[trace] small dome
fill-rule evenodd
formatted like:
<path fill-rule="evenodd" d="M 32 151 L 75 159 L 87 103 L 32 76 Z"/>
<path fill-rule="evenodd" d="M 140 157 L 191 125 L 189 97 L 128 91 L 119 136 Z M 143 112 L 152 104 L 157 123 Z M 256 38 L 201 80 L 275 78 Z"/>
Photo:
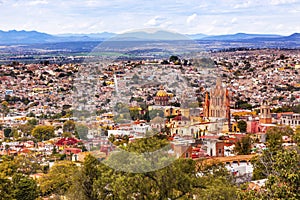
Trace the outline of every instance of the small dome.
<path fill-rule="evenodd" d="M 156 95 L 158 97 L 167 97 L 168 95 L 168 93 L 164 90 L 159 90 Z"/>
<path fill-rule="evenodd" d="M 164 124 L 165 123 L 165 119 L 159 116 L 157 116 L 151 120 L 150 123 L 153 124 Z"/>

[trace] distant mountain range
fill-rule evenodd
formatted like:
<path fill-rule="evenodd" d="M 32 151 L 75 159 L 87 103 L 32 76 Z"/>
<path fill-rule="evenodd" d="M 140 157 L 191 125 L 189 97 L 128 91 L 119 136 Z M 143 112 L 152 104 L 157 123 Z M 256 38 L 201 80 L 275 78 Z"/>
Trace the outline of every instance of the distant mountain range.
<path fill-rule="evenodd" d="M 18 31 L 14 30 L 8 31 L 0 31 L 0 45 L 17 44 L 33 44 L 46 43 L 69 42 L 99 41 L 109 40 L 107 39 L 116 40 L 125 40 L 129 41 L 150 40 L 188 40 L 213 41 L 268 41 L 276 42 L 277 41 L 281 42 L 286 41 L 292 42 L 300 40 L 300 33 L 295 33 L 289 36 L 285 36 L 273 34 L 253 34 L 241 33 L 225 35 L 214 35 L 214 36 L 202 34 L 196 34 L 184 35 L 165 31 L 145 32 L 144 31 L 130 32 L 123 34 L 118 34 L 106 32 L 101 33 L 87 34 L 68 34 L 52 35 L 35 31 Z"/>
<path fill-rule="evenodd" d="M 235 34 L 221 35 L 213 36 L 209 36 L 201 38 L 201 39 L 210 40 L 223 40 L 221 41 L 230 40 L 242 40 L 258 38 L 273 38 L 284 37 L 280 35 L 270 34 L 251 34 L 241 33 L 237 33 Z"/>
<path fill-rule="evenodd" d="M 35 31 L 20 31 L 13 30 L 9 31 L 0 31 L 0 44 L 23 44 L 34 43 L 49 42 L 54 41 L 56 37 L 48 34 L 42 33 Z"/>

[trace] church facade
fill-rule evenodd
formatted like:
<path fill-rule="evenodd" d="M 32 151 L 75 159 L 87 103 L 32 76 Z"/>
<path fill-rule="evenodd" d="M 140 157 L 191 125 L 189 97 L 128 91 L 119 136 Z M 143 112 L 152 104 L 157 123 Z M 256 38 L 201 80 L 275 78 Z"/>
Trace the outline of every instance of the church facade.
<path fill-rule="evenodd" d="M 216 86 L 210 90 L 210 93 L 206 92 L 205 100 L 203 108 L 203 113 L 204 119 L 208 121 L 212 124 L 209 131 L 214 132 L 226 132 L 230 131 L 230 100 L 229 93 L 227 88 L 222 86 L 221 78 L 218 78 L 216 82 Z"/>

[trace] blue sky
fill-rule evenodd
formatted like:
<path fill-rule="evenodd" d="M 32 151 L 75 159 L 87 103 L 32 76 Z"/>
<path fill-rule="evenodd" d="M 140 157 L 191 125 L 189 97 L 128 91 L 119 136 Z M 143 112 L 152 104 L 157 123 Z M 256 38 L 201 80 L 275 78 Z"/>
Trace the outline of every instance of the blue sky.
<path fill-rule="evenodd" d="M 272 33 L 286 35 L 296 32 L 300 32 L 300 0 L 143 0 L 33 0 L 0 0 L 0 30 L 35 30 L 52 34 L 71 33 L 97 33 L 106 31 L 120 33 L 136 29 L 151 28 L 157 28 L 190 34 L 201 33 L 213 35 L 237 33 L 239 32 L 254 33 Z"/>

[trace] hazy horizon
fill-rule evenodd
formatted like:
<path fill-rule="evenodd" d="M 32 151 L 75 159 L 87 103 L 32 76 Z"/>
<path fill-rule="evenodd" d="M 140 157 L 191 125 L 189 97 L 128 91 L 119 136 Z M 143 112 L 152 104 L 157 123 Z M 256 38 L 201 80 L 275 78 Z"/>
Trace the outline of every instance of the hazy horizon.
<path fill-rule="evenodd" d="M 137 32 L 143 32 L 147 33 L 147 31 L 140 30 L 140 29 L 129 31 L 128 30 L 121 32 L 117 33 L 115 32 L 111 32 L 105 31 L 101 32 L 79 33 L 69 32 L 63 33 L 59 33 L 55 34 L 32 29 L 30 30 L 19 29 L 4 30 L 0 29 L 0 31 L 8 32 L 11 31 L 17 31 L 19 32 L 24 31 L 29 32 L 34 31 L 51 35 L 55 36 L 80 35 L 107 34 L 112 34 L 119 35 Z M 237 32 L 225 34 L 206 34 L 201 32 L 195 33 L 184 33 L 172 31 L 168 30 L 158 29 L 158 31 L 164 31 L 171 32 L 184 35 L 201 35 L 201 34 L 205 36 L 213 36 L 230 35 L 243 34 L 247 34 L 252 35 L 250 34 L 256 35 L 254 34 L 263 35 L 274 35 L 285 36 L 289 36 L 296 33 L 300 33 L 300 31 L 298 32 L 294 32 L 287 34 L 266 33 L 261 33 L 241 32 Z"/>
<path fill-rule="evenodd" d="M 11 30 L 24 30 L 28 31 L 33 30 L 54 35 L 61 34 L 84 34 L 108 32 L 117 33 L 123 33 L 131 30 L 149 28 L 155 28 L 172 31 L 183 34 L 196 34 L 200 33 L 210 35 L 219 35 L 240 33 L 259 34 L 270 34 L 289 35 L 300 31 L 300 25 L 298 22 L 300 15 L 300 0 L 271 0 L 262 2 L 258 0 L 241 1 L 237 0 L 188 0 L 184 1 L 174 0 L 163 0 L 165 1 L 151 0 L 138 1 L 132 0 L 71 0 L 66 0 L 62 1 L 54 0 L 0 0 L 0 9 L 3 17 L 0 20 L 0 30 L 6 31 Z"/>

